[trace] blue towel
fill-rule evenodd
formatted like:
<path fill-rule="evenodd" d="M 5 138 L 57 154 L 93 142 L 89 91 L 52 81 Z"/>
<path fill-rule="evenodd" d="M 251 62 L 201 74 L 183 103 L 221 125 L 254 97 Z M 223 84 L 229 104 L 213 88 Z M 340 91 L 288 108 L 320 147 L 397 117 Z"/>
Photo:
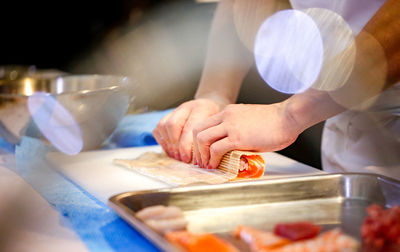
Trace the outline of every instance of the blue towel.
<path fill-rule="evenodd" d="M 15 147 L 15 153 L 17 164 L 17 173 L 27 182 L 60 213 L 81 238 L 81 239 L 91 251 L 139 251 L 158 252 L 159 250 L 140 234 L 117 215 L 106 205 L 89 194 L 83 189 L 75 184 L 67 178 L 51 169 L 45 159 L 45 155 L 51 148 L 43 144 L 40 140 L 23 136 L 22 142 Z M 126 116 L 119 125 L 107 142 L 106 148 L 113 148 L 152 145 L 157 144 L 152 135 L 152 131 L 162 117 L 173 110 L 166 110 Z M 14 152 L 14 147 L 6 142 L 0 139 L 0 146 Z"/>
<path fill-rule="evenodd" d="M 14 145 L 7 142 L 7 141 L 0 137 L 0 154 L 2 150 L 4 152 L 9 152 L 13 153 L 15 151 L 15 147 Z"/>
<path fill-rule="evenodd" d="M 106 205 L 89 194 L 71 181 L 52 169 L 45 160 L 46 153 L 53 148 L 44 145 L 39 139 L 23 137 L 21 143 L 16 146 L 15 154 L 17 166 L 17 173 L 28 183 L 50 204 L 59 212 L 64 219 L 61 223 L 73 228 L 90 251 L 105 252 L 135 251 L 142 252 L 159 252 L 157 248 L 116 214 Z"/>
<path fill-rule="evenodd" d="M 153 129 L 154 129 L 161 118 L 166 115 L 172 111 L 172 109 L 161 111 L 157 111 L 139 114 L 125 116 L 119 124 L 114 132 L 107 141 L 104 148 L 107 149 L 118 148 L 133 147 L 153 145 L 156 145 L 157 143 L 152 134 Z"/>

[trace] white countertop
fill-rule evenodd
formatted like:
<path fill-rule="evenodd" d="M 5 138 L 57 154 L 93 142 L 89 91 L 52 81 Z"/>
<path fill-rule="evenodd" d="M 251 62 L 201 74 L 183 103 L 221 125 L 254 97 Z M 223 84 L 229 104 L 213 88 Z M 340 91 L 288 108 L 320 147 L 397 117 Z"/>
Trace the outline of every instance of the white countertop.
<path fill-rule="evenodd" d="M 47 160 L 52 164 L 53 168 L 63 174 L 102 202 L 107 203 L 108 198 L 116 194 L 128 191 L 148 190 L 172 187 L 172 185 L 150 178 L 113 164 L 113 159 L 132 159 L 147 151 L 161 152 L 161 146 L 149 146 L 147 147 L 141 147 L 107 150 L 90 151 L 79 154 L 75 156 L 69 156 L 56 152 L 48 153 Z M 304 175 L 321 173 L 321 171 L 274 152 L 262 154 L 266 162 L 265 173 L 265 178 L 274 178 L 287 176 Z"/>
<path fill-rule="evenodd" d="M 7 250 L 0 247 L 0 251 L 87 251 L 86 247 L 73 230 L 68 227 L 68 223 L 64 223 L 59 213 L 48 204 L 44 198 L 40 195 L 15 172 L 15 160 L 13 155 L 4 155 L 0 156 L 0 197 L 1 201 L 0 208 L 1 221 L 7 220 L 6 233 L 11 235 L 7 239 Z M 148 178 L 141 179 L 141 183 L 129 183 L 129 179 L 133 179 L 138 175 L 122 168 L 117 168 L 111 163 L 112 158 L 121 158 L 134 157 L 145 151 L 152 150 L 161 150 L 157 145 L 152 147 L 134 148 L 85 152 L 73 157 L 69 156 L 64 156 L 58 153 L 53 155 L 52 159 L 58 161 L 54 168 L 60 172 L 104 203 L 111 194 L 123 192 L 128 189 L 135 190 L 140 190 L 163 187 L 168 187 L 161 184 L 148 183 Z M 276 153 L 264 153 L 267 165 L 265 177 L 270 178 L 285 176 L 301 175 L 321 173 L 321 171 L 290 159 Z M 109 179 L 105 179 L 101 174 L 108 174 Z M 121 178 L 125 179 L 117 184 L 116 181 Z M 4 239 L 4 230 L 2 235 Z"/>

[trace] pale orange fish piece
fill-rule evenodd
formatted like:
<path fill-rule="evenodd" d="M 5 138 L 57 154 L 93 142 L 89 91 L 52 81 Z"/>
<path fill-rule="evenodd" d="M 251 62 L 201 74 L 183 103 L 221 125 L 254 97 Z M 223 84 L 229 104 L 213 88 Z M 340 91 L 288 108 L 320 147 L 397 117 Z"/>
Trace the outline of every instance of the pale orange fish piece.
<path fill-rule="evenodd" d="M 288 239 L 278 236 L 271 232 L 266 232 L 253 228 L 246 226 L 238 226 L 234 232 L 234 236 L 241 239 L 249 245 L 252 251 L 264 251 L 289 244 L 292 242 Z"/>

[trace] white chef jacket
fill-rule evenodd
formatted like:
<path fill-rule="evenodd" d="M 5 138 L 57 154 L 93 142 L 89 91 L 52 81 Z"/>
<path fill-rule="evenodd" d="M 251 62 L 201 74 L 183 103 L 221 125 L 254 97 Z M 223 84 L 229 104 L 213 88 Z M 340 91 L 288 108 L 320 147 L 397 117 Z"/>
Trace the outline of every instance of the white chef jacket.
<path fill-rule="evenodd" d="M 377 173 L 391 177 L 400 180 L 400 83 L 398 83 L 380 94 L 376 102 L 366 111 L 361 112 L 349 110 L 327 120 L 323 132 L 321 149 L 322 155 L 322 165 L 324 170 L 330 172 L 358 172 Z M 296 9 L 316 8 L 325 8 L 333 11 L 342 16 L 348 23 L 353 30 L 354 34 L 358 34 L 365 25 L 376 12 L 383 4 L 386 0 L 291 0 L 292 7 Z"/>

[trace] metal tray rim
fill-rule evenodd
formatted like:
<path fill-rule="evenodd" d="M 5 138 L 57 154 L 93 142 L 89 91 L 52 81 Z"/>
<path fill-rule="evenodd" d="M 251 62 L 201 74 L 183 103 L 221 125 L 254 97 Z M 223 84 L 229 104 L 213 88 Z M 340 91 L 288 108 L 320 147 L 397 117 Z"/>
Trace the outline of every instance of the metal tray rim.
<path fill-rule="evenodd" d="M 238 187 L 250 185 L 257 185 L 272 184 L 288 182 L 306 181 L 322 179 L 339 178 L 353 176 L 373 177 L 377 179 L 383 179 L 392 183 L 400 185 L 400 181 L 382 175 L 370 173 L 332 173 L 328 174 L 303 175 L 299 176 L 268 179 L 264 179 L 249 181 L 241 181 L 215 185 L 198 185 L 178 187 L 150 190 L 136 191 L 134 192 L 130 191 L 117 194 L 109 198 L 108 204 L 113 210 L 142 234 L 157 247 L 163 251 L 170 251 L 177 252 L 179 251 L 161 236 L 146 226 L 134 217 L 135 212 L 120 202 L 120 200 L 128 196 L 132 196 L 137 195 L 153 193 L 169 193 L 174 192 L 178 193 L 190 191 L 215 189 L 229 187 Z"/>
<path fill-rule="evenodd" d="M 134 191 L 128 191 L 116 194 L 110 197 L 108 201 L 114 204 L 117 204 L 117 200 L 122 198 L 128 195 L 135 195 L 153 193 L 160 193 L 183 192 L 191 190 L 205 190 L 222 188 L 227 187 L 240 187 L 244 185 L 250 185 L 273 184 L 278 184 L 287 181 L 287 182 L 302 181 L 317 180 L 323 178 L 332 178 L 352 176 L 356 175 L 360 176 L 380 178 L 390 181 L 395 184 L 399 184 L 400 186 L 400 181 L 394 179 L 386 176 L 372 173 L 329 173 L 325 174 L 303 175 L 295 176 L 278 178 L 268 179 L 269 178 L 255 180 L 237 181 L 222 184 L 208 185 L 210 184 L 198 185 L 191 185 L 179 187 L 173 187 L 169 188 L 157 189 Z"/>

